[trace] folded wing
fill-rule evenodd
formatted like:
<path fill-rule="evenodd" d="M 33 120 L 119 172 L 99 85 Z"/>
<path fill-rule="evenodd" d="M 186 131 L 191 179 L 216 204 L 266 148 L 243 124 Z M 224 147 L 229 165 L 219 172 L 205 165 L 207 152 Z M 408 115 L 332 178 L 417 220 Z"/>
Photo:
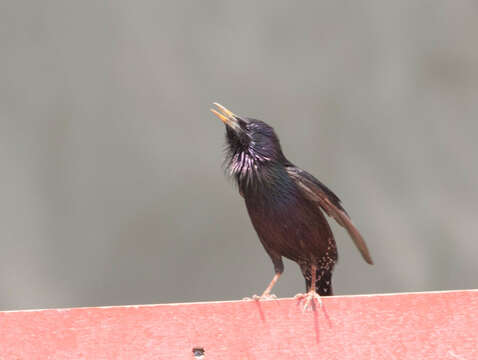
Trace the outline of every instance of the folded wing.
<path fill-rule="evenodd" d="M 334 193 L 318 180 L 310 174 L 294 166 L 289 166 L 287 169 L 289 175 L 295 182 L 304 194 L 312 201 L 318 204 L 323 211 L 329 216 L 333 217 L 337 222 L 339 224 L 345 228 L 354 242 L 366 262 L 370 264 L 373 264 L 368 248 L 362 236 L 352 222 L 346 211 L 342 206 L 338 197 Z"/>

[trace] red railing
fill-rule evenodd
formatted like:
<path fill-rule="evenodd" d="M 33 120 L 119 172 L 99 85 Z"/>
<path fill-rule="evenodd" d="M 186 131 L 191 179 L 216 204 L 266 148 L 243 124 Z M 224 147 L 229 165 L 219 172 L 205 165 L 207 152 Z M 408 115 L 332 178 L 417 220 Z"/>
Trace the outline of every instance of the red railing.
<path fill-rule="evenodd" d="M 380 295 L 323 297 L 323 307 L 303 312 L 298 300 L 284 299 L 260 302 L 242 301 L 85 308 L 0 312 L 0 359 L 168 359 L 261 359 L 354 359 L 447 359 L 478 360 L 478 290 Z"/>

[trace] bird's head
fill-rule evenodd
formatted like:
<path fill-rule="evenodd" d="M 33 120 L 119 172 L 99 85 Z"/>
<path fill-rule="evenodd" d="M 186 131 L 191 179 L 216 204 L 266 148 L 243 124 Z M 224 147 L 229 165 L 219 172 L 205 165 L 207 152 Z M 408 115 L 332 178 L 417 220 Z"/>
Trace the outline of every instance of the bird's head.
<path fill-rule="evenodd" d="M 262 121 L 240 116 L 233 113 L 218 103 L 213 104 L 218 108 L 210 110 L 225 124 L 226 130 L 226 140 L 227 144 L 226 153 L 226 167 L 231 175 L 236 176 L 238 182 L 245 181 L 249 183 L 261 176 L 266 174 L 263 170 L 272 167 L 284 165 L 287 161 L 282 152 L 279 140 L 272 127 Z"/>

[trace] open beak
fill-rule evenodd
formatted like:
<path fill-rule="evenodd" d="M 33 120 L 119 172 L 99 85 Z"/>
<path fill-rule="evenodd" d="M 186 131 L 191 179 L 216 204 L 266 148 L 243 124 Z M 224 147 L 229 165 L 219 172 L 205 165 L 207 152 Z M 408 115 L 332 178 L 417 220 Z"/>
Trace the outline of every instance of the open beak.
<path fill-rule="evenodd" d="M 212 103 L 218 108 L 219 112 L 215 109 L 210 109 L 212 113 L 213 113 L 222 121 L 227 125 L 233 129 L 239 131 L 240 127 L 237 120 L 236 115 L 226 108 L 218 103 Z"/>

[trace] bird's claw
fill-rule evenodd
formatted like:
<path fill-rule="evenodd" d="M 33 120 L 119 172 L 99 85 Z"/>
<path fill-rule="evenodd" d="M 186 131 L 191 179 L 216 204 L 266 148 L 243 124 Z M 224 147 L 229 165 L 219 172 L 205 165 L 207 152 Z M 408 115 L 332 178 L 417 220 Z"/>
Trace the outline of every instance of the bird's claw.
<path fill-rule="evenodd" d="M 319 307 L 322 307 L 322 301 L 320 295 L 316 293 L 318 292 L 312 291 L 307 292 L 309 293 L 304 294 L 300 293 L 294 296 L 295 299 L 299 299 L 303 298 L 305 299 L 305 303 L 303 308 L 303 312 L 304 312 L 308 309 L 310 302 L 314 299 L 316 299 L 319 305 Z"/>
<path fill-rule="evenodd" d="M 274 294 L 267 294 L 259 296 L 255 294 L 251 296 L 253 297 L 246 297 L 242 299 L 245 301 L 257 301 L 272 300 L 276 300 L 277 298 L 278 297 Z"/>

